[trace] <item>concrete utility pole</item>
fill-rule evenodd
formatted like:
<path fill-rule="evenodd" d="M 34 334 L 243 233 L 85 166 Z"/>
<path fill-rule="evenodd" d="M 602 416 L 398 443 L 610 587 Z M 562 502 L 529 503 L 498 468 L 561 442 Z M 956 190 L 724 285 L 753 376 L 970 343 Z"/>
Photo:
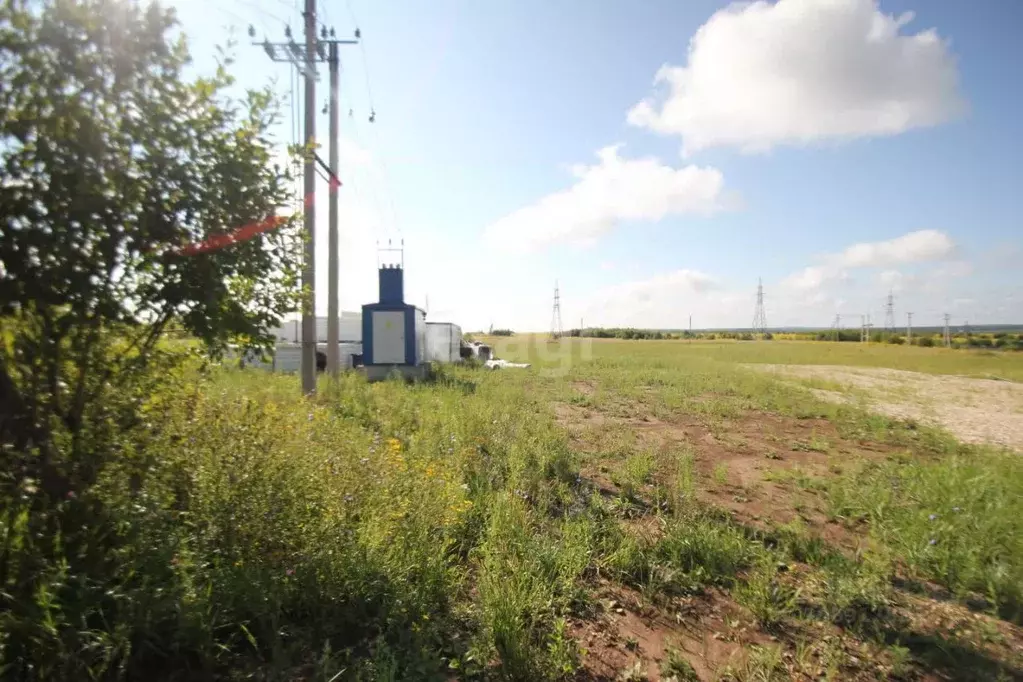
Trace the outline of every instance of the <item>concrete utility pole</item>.
<path fill-rule="evenodd" d="M 359 32 L 357 28 L 355 40 L 337 40 L 331 28 L 329 41 L 325 27 L 319 40 L 316 34 L 315 0 L 305 0 L 304 23 L 304 46 L 293 39 L 290 28 L 286 30 L 287 43 L 272 43 L 267 39 L 253 44 L 261 46 L 273 61 L 290 63 L 296 67 L 305 79 L 304 102 L 305 128 L 303 140 L 304 180 L 304 228 L 306 235 L 301 286 L 309 296 L 303 303 L 301 319 L 301 381 L 303 395 L 315 395 L 317 370 L 316 355 L 317 336 L 315 310 L 316 299 L 315 282 L 315 219 L 316 163 L 327 172 L 331 196 L 328 244 L 330 251 L 328 266 L 328 365 L 335 377 L 339 368 L 338 309 L 338 279 L 337 192 L 340 182 L 337 177 L 338 89 L 338 44 L 358 44 Z M 331 136 L 330 167 L 316 153 L 316 62 L 331 61 Z M 331 48 L 329 60 L 325 48 L 328 44 Z M 251 26 L 248 33 L 254 37 L 255 31 Z"/>
<path fill-rule="evenodd" d="M 950 314 L 944 313 L 944 321 L 943 338 L 945 347 L 951 347 L 951 338 L 949 326 L 950 318 Z"/>
<path fill-rule="evenodd" d="M 306 395 L 313 395 L 316 391 L 316 365 L 315 270 L 315 200 L 316 178 L 314 157 L 316 136 L 315 73 L 311 63 L 317 48 L 315 0 L 305 0 L 305 55 L 306 73 L 305 77 L 304 168 L 304 228 L 306 233 L 302 285 L 309 298 L 303 302 L 302 320 L 301 375 L 302 392 Z"/>
<path fill-rule="evenodd" d="M 337 379 L 340 367 L 339 328 L 339 274 L 338 251 L 339 247 L 338 226 L 338 183 L 332 178 L 329 184 L 328 273 L 327 369 L 331 378 Z M 338 150 L 339 116 L 338 105 L 339 91 L 339 64 L 338 45 L 332 41 L 329 46 L 330 101 L 329 108 L 329 165 L 332 173 L 336 175 L 338 168 Z"/>

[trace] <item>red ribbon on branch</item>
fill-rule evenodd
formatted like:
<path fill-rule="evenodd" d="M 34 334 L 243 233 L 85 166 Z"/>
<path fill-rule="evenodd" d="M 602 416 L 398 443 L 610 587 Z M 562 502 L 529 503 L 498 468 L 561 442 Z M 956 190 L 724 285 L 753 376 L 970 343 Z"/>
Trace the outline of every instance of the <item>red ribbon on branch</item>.
<path fill-rule="evenodd" d="M 212 252 L 234 244 L 246 241 L 274 229 L 288 221 L 287 217 L 274 215 L 259 222 L 244 225 L 230 233 L 214 235 L 201 242 L 187 245 L 175 251 L 177 255 L 189 256 Z M 336 177 L 332 177 L 329 182 L 329 190 L 333 193 L 342 183 Z M 313 194 L 308 194 L 303 203 L 306 208 L 313 204 Z"/>

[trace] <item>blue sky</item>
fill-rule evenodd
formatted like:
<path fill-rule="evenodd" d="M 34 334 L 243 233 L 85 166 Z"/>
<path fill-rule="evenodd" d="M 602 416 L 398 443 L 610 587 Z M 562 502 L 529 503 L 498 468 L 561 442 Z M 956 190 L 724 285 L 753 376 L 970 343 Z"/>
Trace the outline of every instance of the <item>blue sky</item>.
<path fill-rule="evenodd" d="M 564 324 L 680 327 L 693 317 L 694 327 L 743 326 L 751 322 L 758 276 L 764 279 L 769 325 L 829 325 L 837 313 L 852 327 L 868 312 L 881 324 L 885 296 L 894 289 L 899 320 L 911 309 L 916 324 L 938 324 L 942 313 L 974 324 L 1023 321 L 1023 286 L 1015 265 L 1023 254 L 1023 173 L 1023 80 L 1018 77 L 1023 4 L 1013 2 L 937 0 L 790 0 L 741 6 L 709 1 L 574 2 L 385 2 L 319 0 L 319 20 L 348 36 L 358 21 L 365 43 L 342 52 L 342 306 L 348 310 L 375 299 L 376 240 L 405 239 L 408 299 L 470 329 L 494 325 L 539 330 L 549 328 L 553 282 L 560 282 Z M 249 23 L 272 39 L 281 39 L 285 21 L 297 32 L 302 22 L 293 0 L 174 0 L 200 70 L 210 68 L 213 46 L 237 26 L 240 82 L 254 86 L 276 77 L 281 92 L 290 93 L 289 67 L 274 64 L 244 36 Z M 318 308 L 325 310 L 326 192 L 320 192 Z M 280 139 L 291 140 L 290 112 L 286 110 Z M 326 146 L 327 119 L 320 115 L 318 140 Z M 325 102 L 325 76 L 317 100 Z"/>

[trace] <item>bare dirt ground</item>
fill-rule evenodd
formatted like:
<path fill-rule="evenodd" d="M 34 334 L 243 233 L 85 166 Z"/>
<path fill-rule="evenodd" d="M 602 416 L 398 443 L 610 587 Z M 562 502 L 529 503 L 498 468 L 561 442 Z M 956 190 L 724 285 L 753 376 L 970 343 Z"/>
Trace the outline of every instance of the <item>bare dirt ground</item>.
<path fill-rule="evenodd" d="M 810 532 L 845 553 L 854 554 L 869 542 L 865 530 L 828 520 L 820 492 L 795 483 L 799 476 L 828 478 L 839 473 L 848 461 L 882 458 L 898 448 L 844 438 L 828 420 L 812 417 L 802 419 L 755 411 L 725 419 L 686 412 L 655 416 L 644 404 L 634 402 L 624 406 L 555 403 L 556 420 L 568 432 L 571 447 L 582 456 L 581 476 L 609 499 L 624 495 L 616 478 L 626 455 L 614 450 L 614 438 L 628 434 L 629 450 L 653 452 L 658 463 L 651 477 L 662 484 L 678 473 L 673 468 L 674 452 L 691 452 L 696 496 L 748 528 L 766 530 L 798 519 Z M 714 588 L 684 598 L 650 595 L 600 577 L 592 587 L 595 611 L 569 620 L 570 632 L 585 650 L 579 681 L 665 680 L 661 670 L 673 650 L 686 658 L 699 680 L 815 679 L 871 680 L 897 678 L 885 648 L 831 623 L 811 619 L 791 622 L 783 628 L 767 631 L 725 590 Z M 957 603 L 939 588 L 926 596 L 909 587 L 896 589 L 892 617 L 900 622 L 899 639 L 921 655 L 937 647 L 954 658 L 975 657 L 978 670 L 991 670 L 991 661 L 1018 661 L 1023 649 L 1023 629 Z M 634 508 L 620 521 L 630 532 L 655 538 L 660 534 L 656 503 L 646 486 L 638 490 Z M 781 651 L 781 668 L 768 678 L 742 672 L 754 645 Z M 956 669 L 945 660 L 936 660 L 910 674 L 912 679 L 932 681 L 955 679 Z M 1001 381 L 959 396 L 960 402 L 977 412 L 982 408 L 967 400 L 1000 401 Z M 592 396 L 595 386 L 585 381 L 572 384 L 579 396 Z M 793 561 L 786 574 L 795 582 L 808 567 Z M 1022 679 L 1016 663 L 1001 667 L 1005 679 Z M 952 640 L 969 642 L 969 650 L 950 649 Z M 869 373 L 856 378 L 860 380 L 878 380 Z"/>
<path fill-rule="evenodd" d="M 778 365 L 761 364 L 748 367 L 798 379 L 822 380 L 843 385 L 847 390 L 840 391 L 812 388 L 812 392 L 821 399 L 839 403 L 855 403 L 861 399 L 867 408 L 878 413 L 901 419 L 909 419 L 944 428 L 964 442 L 994 444 L 1023 452 L 1023 383 L 942 375 L 934 375 L 893 369 L 814 365 Z"/>

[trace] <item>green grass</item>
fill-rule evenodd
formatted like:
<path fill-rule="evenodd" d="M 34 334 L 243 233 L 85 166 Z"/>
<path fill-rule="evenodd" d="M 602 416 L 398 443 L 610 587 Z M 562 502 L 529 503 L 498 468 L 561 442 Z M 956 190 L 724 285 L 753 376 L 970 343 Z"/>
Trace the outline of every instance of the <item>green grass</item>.
<path fill-rule="evenodd" d="M 961 445 L 944 433 L 866 414 L 857 407 L 819 403 L 803 390 L 739 366 L 752 361 L 892 366 L 923 371 L 1023 377 L 1023 354 L 987 355 L 895 346 L 813 343 L 594 342 L 588 359 L 580 342 L 565 340 L 555 349 L 505 346 L 500 355 L 535 362 L 533 369 L 494 372 L 450 367 L 433 383 L 367 382 L 352 374 L 333 387 L 323 379 L 316 400 L 298 398 L 297 378 L 244 371 L 189 372 L 144 402 L 145 423 L 125 440 L 123 456 L 74 502 L 113 511 L 101 521 L 122 539 L 104 585 L 84 584 L 65 566 L 49 566 L 37 603 L 0 611 L 0 664 L 20 651 L 42 677 L 369 680 L 418 679 L 570 680 L 587 659 L 569 624 L 593 617 L 597 585 L 635 589 L 652 604 L 667 608 L 678 598 L 719 593 L 736 602 L 764 632 L 783 633 L 791 622 L 824 622 L 871 641 L 902 637 L 892 611 L 895 575 L 939 583 L 963 599 L 984 596 L 992 612 L 1019 624 L 1023 600 L 1023 465 L 1019 456 Z M 641 436 L 643 414 L 669 423 L 683 415 L 741 453 L 752 448 L 751 438 L 732 432 L 733 422 L 766 414 L 795 420 L 820 417 L 834 423 L 839 438 L 883 445 L 900 454 L 866 463 L 850 458 L 826 477 L 778 467 L 766 479 L 794 483 L 820 498 L 831 517 L 870 539 L 870 547 L 856 555 L 825 542 L 799 521 L 766 530 L 752 528 L 700 502 L 702 494 L 729 481 L 728 465 L 705 461 L 700 440 L 679 440 L 658 450 Z M 730 679 L 786 679 L 780 646 L 755 649 L 731 666 Z M 31 525 L 6 502 L 0 541 L 10 565 Z M 597 413 L 588 432 L 574 433 L 555 419 L 554 401 Z M 839 439 L 809 430 L 794 443 L 807 452 L 834 453 Z M 663 674 L 685 681 L 696 675 L 683 657 L 669 652 Z M 903 650 L 895 643 L 890 656 L 907 671 L 927 659 L 919 647 Z M 593 471 L 606 471 L 625 495 L 605 495 L 588 479 Z M 790 436 L 757 462 L 785 468 Z M 588 397 L 570 386 L 578 380 L 596 388 Z"/>
<path fill-rule="evenodd" d="M 613 361 L 627 357 L 638 365 L 658 363 L 668 367 L 697 359 L 701 362 L 729 365 L 746 363 L 840 365 L 870 367 L 883 367 L 937 374 L 952 374 L 988 378 L 994 377 L 1023 382 L 1023 353 L 927 348 L 872 343 L 868 344 L 797 341 L 743 342 L 599 340 L 593 339 L 562 339 L 557 350 L 539 352 L 528 336 L 496 341 L 501 357 L 527 358 L 530 362 L 555 365 L 564 357 L 574 354 L 578 357 L 583 355 L 582 345 L 590 342 L 592 358 L 598 362 L 606 360 Z"/>
<path fill-rule="evenodd" d="M 831 514 L 839 519 L 867 521 L 874 536 L 899 556 L 920 577 L 937 582 L 962 595 L 972 592 L 984 595 L 1003 616 L 1020 622 L 1023 617 L 1023 460 L 1017 454 L 980 451 L 968 457 L 953 456 L 935 461 L 897 460 L 863 467 L 860 471 L 839 478 L 827 487 Z"/>

